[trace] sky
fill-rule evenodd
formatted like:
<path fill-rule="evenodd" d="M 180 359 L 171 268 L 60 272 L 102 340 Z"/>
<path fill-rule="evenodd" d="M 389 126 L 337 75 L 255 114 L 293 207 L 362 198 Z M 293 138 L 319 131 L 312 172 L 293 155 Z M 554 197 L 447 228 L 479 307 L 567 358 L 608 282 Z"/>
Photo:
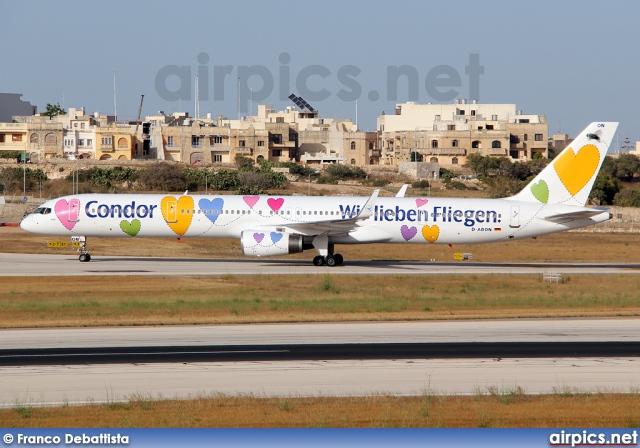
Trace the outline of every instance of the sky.
<path fill-rule="evenodd" d="M 272 105 L 277 111 L 294 104 L 287 98 L 290 93 L 301 96 L 324 117 L 346 117 L 357 120 L 361 130 L 375 130 L 378 115 L 395 111 L 395 104 L 407 101 L 445 103 L 477 96 L 482 103 L 513 103 L 526 114 L 547 115 L 550 135 L 559 131 L 575 137 L 591 121 L 620 121 L 618 136 L 620 147 L 627 136 L 634 143 L 640 139 L 640 115 L 633 110 L 640 101 L 639 2 L 634 0 L 610 2 L 541 0 L 533 2 L 493 1 L 296 1 L 120 1 L 23 1 L 3 2 L 3 24 L 0 28 L 0 93 L 20 93 L 42 112 L 48 102 L 108 114 L 117 113 L 119 119 L 136 119 L 141 94 L 145 95 L 142 115 L 187 111 L 194 116 L 195 78 L 198 74 L 200 115 L 237 117 L 239 100 L 241 115 L 256 114 L 257 103 Z M 114 73 L 117 86 L 114 105 Z M 395 72 L 410 74 L 396 77 Z"/>

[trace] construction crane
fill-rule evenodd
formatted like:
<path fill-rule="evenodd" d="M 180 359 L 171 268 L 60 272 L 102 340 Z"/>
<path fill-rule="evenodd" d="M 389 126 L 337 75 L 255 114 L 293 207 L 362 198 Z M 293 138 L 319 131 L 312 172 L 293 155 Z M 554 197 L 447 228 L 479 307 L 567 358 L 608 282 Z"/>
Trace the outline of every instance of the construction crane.
<path fill-rule="evenodd" d="M 132 160 L 135 156 L 135 152 L 137 151 L 137 134 L 138 130 L 141 120 L 141 115 L 143 104 L 144 94 L 142 94 L 137 118 L 135 130 L 133 134 L 132 143 L 132 149 L 131 158 Z"/>

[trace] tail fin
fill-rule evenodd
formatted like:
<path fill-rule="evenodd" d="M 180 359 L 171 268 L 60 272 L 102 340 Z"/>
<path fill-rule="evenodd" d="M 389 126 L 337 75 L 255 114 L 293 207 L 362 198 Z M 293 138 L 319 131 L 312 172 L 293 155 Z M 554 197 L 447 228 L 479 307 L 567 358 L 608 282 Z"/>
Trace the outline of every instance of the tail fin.
<path fill-rule="evenodd" d="M 533 181 L 511 199 L 548 204 L 557 204 L 581 206 L 585 205 L 610 144 L 618 126 L 618 122 L 593 122 L 541 172 L 535 177 Z"/>

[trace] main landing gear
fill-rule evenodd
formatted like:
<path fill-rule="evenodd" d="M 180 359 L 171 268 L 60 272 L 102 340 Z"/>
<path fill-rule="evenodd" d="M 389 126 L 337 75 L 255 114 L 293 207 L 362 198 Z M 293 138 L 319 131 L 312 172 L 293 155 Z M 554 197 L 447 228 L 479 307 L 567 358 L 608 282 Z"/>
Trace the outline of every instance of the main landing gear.
<path fill-rule="evenodd" d="M 330 243 L 328 237 L 325 235 L 319 235 L 314 238 L 312 243 L 319 253 L 313 260 L 313 264 L 316 266 L 326 265 L 330 267 L 341 265 L 344 260 L 343 256 L 340 254 L 334 254 L 334 245 Z"/>
<path fill-rule="evenodd" d="M 79 259 L 80 262 L 87 262 L 91 261 L 91 256 L 89 252 L 87 251 L 86 246 L 86 237 L 72 237 L 72 242 L 78 242 L 79 244 L 78 252 L 80 252 Z"/>
<path fill-rule="evenodd" d="M 325 257 L 319 255 L 313 258 L 313 265 L 318 266 L 326 265 L 330 267 L 337 266 L 342 264 L 344 260 L 343 256 L 340 254 L 335 254 L 333 255 L 328 255 Z"/>

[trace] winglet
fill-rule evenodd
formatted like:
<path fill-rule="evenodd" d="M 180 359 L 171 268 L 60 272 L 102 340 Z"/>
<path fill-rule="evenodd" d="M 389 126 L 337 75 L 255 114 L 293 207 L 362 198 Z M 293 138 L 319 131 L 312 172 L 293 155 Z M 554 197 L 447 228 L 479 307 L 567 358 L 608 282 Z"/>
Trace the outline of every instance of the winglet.
<path fill-rule="evenodd" d="M 395 197 L 400 198 L 405 197 L 405 194 L 409 185 L 410 184 L 404 184 L 398 192 Z"/>
<path fill-rule="evenodd" d="M 359 214 L 354 218 L 357 220 L 366 219 L 373 215 L 374 206 L 380 191 L 381 190 L 377 189 L 373 193 L 362 208 Z"/>

